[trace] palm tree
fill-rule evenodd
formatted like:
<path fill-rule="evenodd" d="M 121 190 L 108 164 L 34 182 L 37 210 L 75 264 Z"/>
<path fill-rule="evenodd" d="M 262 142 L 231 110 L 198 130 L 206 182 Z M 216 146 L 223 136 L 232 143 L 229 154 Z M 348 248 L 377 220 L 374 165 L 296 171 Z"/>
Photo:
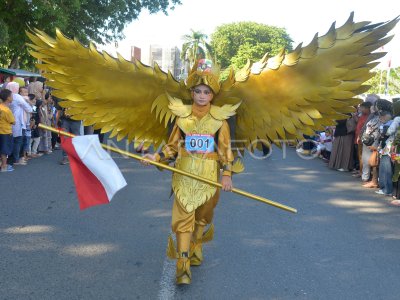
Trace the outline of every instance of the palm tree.
<path fill-rule="evenodd" d="M 212 59 L 214 55 L 211 45 L 207 43 L 207 35 L 199 31 L 195 31 L 191 28 L 191 33 L 183 36 L 184 43 L 182 46 L 181 59 L 186 62 L 188 66 L 186 71 L 188 71 L 198 59 L 205 58 Z"/>

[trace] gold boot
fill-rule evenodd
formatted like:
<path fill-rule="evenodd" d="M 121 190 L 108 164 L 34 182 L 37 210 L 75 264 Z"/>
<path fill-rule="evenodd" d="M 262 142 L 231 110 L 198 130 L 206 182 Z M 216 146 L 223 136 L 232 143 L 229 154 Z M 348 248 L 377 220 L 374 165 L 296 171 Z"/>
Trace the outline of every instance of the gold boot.
<path fill-rule="evenodd" d="M 211 224 L 207 231 L 203 234 L 204 228 L 205 226 L 200 225 L 196 224 L 195 230 L 193 234 L 193 240 L 191 241 L 190 248 L 190 262 L 192 266 L 200 266 L 203 260 L 202 245 L 203 243 L 207 243 L 213 239 L 214 231 L 214 226 L 215 225 Z"/>
<path fill-rule="evenodd" d="M 191 243 L 190 250 L 190 264 L 194 266 L 200 266 L 203 260 L 202 248 L 202 244 L 201 240 L 196 242 L 192 241 Z"/>
<path fill-rule="evenodd" d="M 176 271 L 176 282 L 178 285 L 185 284 L 190 284 L 191 282 L 190 260 L 187 256 L 182 256 L 184 255 L 180 254 L 178 260 L 177 258 Z"/>

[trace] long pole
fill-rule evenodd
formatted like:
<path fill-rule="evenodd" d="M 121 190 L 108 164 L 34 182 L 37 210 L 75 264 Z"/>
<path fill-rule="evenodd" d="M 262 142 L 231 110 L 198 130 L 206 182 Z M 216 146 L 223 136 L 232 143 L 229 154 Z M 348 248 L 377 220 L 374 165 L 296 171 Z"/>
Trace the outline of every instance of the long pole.
<path fill-rule="evenodd" d="M 145 161 L 152 165 L 192 178 L 220 188 L 222 188 L 222 184 L 213 181 L 175 168 L 158 162 L 151 161 L 140 156 L 108 145 L 102 144 L 101 145 L 104 149 L 124 155 L 140 161 Z M 231 191 L 238 194 L 264 203 L 293 213 L 297 213 L 297 209 L 287 206 L 282 204 L 242 190 L 235 188 L 234 187 Z M 41 124 L 37 127 L 47 130 L 66 136 L 71 137 L 76 137 L 73 134 L 51 127 Z"/>

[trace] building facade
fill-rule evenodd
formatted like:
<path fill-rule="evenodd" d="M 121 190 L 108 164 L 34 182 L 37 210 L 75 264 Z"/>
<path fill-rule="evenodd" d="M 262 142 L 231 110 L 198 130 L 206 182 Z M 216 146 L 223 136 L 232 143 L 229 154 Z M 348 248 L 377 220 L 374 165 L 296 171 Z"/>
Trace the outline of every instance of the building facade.
<path fill-rule="evenodd" d="M 173 76 L 177 79 L 180 79 L 183 71 L 183 64 L 180 58 L 180 50 L 176 47 L 170 48 L 162 47 L 158 45 L 150 45 L 149 54 L 149 58 L 148 65 L 153 66 L 153 68 L 156 62 L 160 68 L 165 72 L 170 71 Z M 143 61 L 145 64 L 147 62 Z"/>

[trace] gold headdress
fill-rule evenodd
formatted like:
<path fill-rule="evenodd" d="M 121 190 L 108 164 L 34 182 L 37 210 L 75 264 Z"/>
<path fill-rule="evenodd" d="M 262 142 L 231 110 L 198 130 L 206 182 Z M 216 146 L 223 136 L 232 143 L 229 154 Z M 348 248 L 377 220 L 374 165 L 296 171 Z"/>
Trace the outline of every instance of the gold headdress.
<path fill-rule="evenodd" d="M 218 94 L 220 89 L 220 85 L 219 80 L 220 71 L 218 67 L 213 66 L 212 61 L 207 59 L 199 59 L 197 66 L 195 63 L 186 81 L 186 85 L 188 89 L 190 89 L 198 85 L 203 84 L 209 86 L 212 90 L 214 94 Z"/>

